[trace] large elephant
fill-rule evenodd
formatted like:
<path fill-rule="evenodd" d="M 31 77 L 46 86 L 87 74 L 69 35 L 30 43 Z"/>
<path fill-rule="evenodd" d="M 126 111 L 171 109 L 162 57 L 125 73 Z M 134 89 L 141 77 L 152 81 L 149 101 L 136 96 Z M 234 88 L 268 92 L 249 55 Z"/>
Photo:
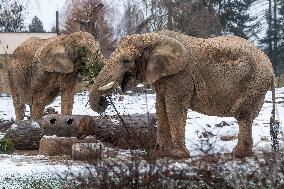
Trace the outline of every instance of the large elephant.
<path fill-rule="evenodd" d="M 73 103 L 77 76 L 84 71 L 85 65 L 94 63 L 101 67 L 103 65 L 104 59 L 94 38 L 88 32 L 76 32 L 69 35 L 63 35 L 52 37 L 48 39 L 41 39 L 37 37 L 32 37 L 23 42 L 14 52 L 12 55 L 12 60 L 8 70 L 10 85 L 16 117 L 17 120 L 21 120 L 24 118 L 25 104 L 30 105 L 31 115 L 32 119 L 37 120 L 42 118 L 45 106 L 52 102 L 61 93 L 61 110 L 62 114 L 69 115 L 72 113 Z"/>
<path fill-rule="evenodd" d="M 105 99 L 104 95 L 110 93 L 113 86 L 120 85 L 123 92 L 142 82 L 151 84 L 156 92 L 157 135 L 158 149 L 155 155 L 180 158 L 189 157 L 189 152 L 185 145 L 185 128 L 188 109 L 212 116 L 233 117 L 238 121 L 239 129 L 238 142 L 234 150 L 236 157 L 243 157 L 252 155 L 252 123 L 258 114 L 264 102 L 264 98 L 267 91 L 274 83 L 274 75 L 271 63 L 267 56 L 246 40 L 238 37 L 226 36 L 205 39 L 190 37 L 177 32 L 163 30 L 161 31 L 138 35 L 127 36 L 121 40 L 113 53 L 96 79 L 96 84 L 90 89 L 90 105 L 93 110 L 100 110 Z"/>

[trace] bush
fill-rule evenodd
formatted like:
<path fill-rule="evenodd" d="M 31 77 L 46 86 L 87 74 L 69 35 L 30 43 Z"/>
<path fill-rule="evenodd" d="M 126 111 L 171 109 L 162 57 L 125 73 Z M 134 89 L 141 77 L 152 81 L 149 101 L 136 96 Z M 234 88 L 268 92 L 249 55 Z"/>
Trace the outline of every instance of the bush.
<path fill-rule="evenodd" d="M 13 143 L 9 140 L 5 138 L 1 138 L 3 139 L 0 139 L 0 153 L 2 153 L 9 154 L 13 152 Z"/>

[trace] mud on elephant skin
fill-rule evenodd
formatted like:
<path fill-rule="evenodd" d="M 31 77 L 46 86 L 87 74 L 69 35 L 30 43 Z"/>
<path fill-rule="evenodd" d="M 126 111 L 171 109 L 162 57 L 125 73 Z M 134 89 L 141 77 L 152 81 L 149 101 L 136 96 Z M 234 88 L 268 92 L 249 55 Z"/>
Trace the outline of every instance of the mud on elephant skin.
<path fill-rule="evenodd" d="M 70 115 L 72 112 L 76 83 L 77 78 L 79 74 L 84 74 L 86 66 L 93 65 L 98 67 L 102 67 L 104 63 L 104 59 L 94 38 L 88 32 L 76 32 L 68 35 L 61 35 L 46 39 L 42 39 L 35 37 L 30 38 L 23 42 L 14 52 L 12 56 L 12 60 L 8 70 L 11 91 L 17 120 L 21 120 L 24 118 L 25 104 L 29 104 L 31 111 L 31 118 L 36 120 L 42 118 L 45 106 L 51 103 L 57 96 L 61 94 L 61 112 L 65 115 Z"/>
<path fill-rule="evenodd" d="M 189 157 L 189 152 L 186 147 L 185 142 L 185 129 L 188 109 L 212 116 L 234 117 L 238 121 L 239 129 L 238 142 L 234 150 L 234 154 L 238 157 L 244 157 L 252 155 L 252 123 L 258 114 L 264 102 L 264 98 L 267 91 L 274 83 L 274 76 L 271 63 L 267 56 L 246 40 L 238 37 L 227 36 L 205 39 L 191 37 L 179 33 L 166 30 L 162 31 L 138 35 L 127 36 L 120 41 L 116 49 L 109 59 L 96 79 L 96 84 L 90 89 L 90 106 L 94 110 L 100 109 L 100 102 L 104 94 L 112 90 L 112 86 L 119 84 L 124 91 L 142 82 L 150 84 L 155 88 L 156 94 L 157 129 L 157 140 L 159 147 L 156 156 L 166 156 L 180 158 Z"/>

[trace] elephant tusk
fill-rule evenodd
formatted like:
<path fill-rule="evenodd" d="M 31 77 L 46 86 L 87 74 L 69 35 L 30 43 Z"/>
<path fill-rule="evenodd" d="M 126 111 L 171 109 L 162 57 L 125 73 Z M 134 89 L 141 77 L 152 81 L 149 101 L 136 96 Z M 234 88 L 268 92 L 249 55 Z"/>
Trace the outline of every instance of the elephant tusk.
<path fill-rule="evenodd" d="M 99 88 L 100 91 L 105 91 L 110 89 L 114 87 L 113 86 L 117 83 L 115 81 L 111 81 L 111 82 Z"/>

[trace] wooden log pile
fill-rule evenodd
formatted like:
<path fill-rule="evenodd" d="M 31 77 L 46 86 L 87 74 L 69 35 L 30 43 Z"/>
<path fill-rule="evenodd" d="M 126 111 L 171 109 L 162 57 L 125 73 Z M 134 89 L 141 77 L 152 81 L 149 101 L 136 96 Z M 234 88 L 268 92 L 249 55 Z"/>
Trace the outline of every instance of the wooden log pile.
<path fill-rule="evenodd" d="M 90 141 L 83 141 L 85 137 L 90 135 L 95 137 L 98 141 L 109 143 L 115 147 L 126 149 L 145 149 L 154 148 L 156 141 L 156 119 L 155 115 L 140 115 L 122 116 L 123 121 L 122 122 L 118 116 L 93 117 L 89 116 L 64 116 L 57 114 L 51 114 L 46 116 L 42 122 L 38 124 L 30 121 L 25 121 L 15 122 L 9 130 L 7 130 L 5 137 L 12 141 L 16 149 L 23 149 L 25 150 L 38 149 L 40 145 L 43 145 L 40 150 L 42 154 L 57 154 L 62 153 L 71 155 L 72 147 L 73 143 L 87 143 L 94 142 L 94 140 Z M 40 142 L 43 135 L 50 136 L 56 135 L 59 139 L 53 139 L 56 137 L 45 138 Z M 68 147 L 67 153 L 62 149 L 51 151 L 55 148 L 61 148 L 61 145 L 64 149 Z M 47 148 L 51 148 L 49 153 Z"/>

